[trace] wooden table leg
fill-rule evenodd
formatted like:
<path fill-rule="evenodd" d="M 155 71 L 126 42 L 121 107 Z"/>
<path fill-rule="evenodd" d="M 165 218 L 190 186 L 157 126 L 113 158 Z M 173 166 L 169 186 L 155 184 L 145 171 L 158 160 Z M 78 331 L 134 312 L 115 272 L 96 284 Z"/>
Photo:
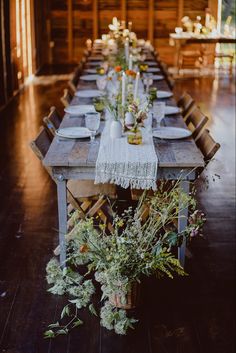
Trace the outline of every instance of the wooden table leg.
<path fill-rule="evenodd" d="M 65 267 L 66 253 L 65 234 L 66 236 L 67 230 L 67 198 L 66 181 L 62 175 L 59 175 L 57 179 L 57 187 L 58 207 L 59 231 L 59 235 L 60 255 L 60 263 L 61 267 Z"/>
<path fill-rule="evenodd" d="M 179 203 L 180 209 L 178 217 L 178 231 L 180 232 L 184 230 L 187 225 L 188 221 L 188 207 L 184 209 L 181 209 L 181 203 L 182 201 L 180 197 Z M 178 258 L 182 267 L 184 268 L 185 262 L 186 242 L 186 240 L 183 240 L 182 246 L 178 248 Z M 180 187 L 185 193 L 189 193 L 189 181 L 182 180 L 180 183 Z"/>

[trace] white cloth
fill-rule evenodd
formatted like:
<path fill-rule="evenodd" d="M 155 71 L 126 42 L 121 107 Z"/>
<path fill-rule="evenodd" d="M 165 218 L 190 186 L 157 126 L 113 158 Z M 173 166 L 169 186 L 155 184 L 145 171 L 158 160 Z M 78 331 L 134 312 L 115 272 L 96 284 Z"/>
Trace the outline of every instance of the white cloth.
<path fill-rule="evenodd" d="M 158 161 L 155 150 L 152 137 L 146 129 L 142 129 L 142 135 L 143 141 L 142 145 L 132 145 L 127 143 L 127 136 L 122 136 L 122 138 L 116 139 L 111 139 L 110 134 L 110 124 L 111 120 L 107 120 L 101 138 L 98 156 L 96 164 L 95 183 L 110 183 L 118 185 L 124 188 L 130 187 L 136 189 L 151 189 L 156 190 L 156 184 Z"/>

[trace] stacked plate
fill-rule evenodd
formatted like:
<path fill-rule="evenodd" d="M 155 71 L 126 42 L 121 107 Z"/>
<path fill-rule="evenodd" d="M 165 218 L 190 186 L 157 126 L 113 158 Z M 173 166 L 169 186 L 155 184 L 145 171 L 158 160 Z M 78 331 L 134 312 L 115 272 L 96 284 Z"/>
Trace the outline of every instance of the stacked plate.
<path fill-rule="evenodd" d="M 95 109 L 93 105 L 71 105 L 67 107 L 63 110 L 71 116 L 76 116 L 85 115 L 86 113 L 95 112 Z"/>

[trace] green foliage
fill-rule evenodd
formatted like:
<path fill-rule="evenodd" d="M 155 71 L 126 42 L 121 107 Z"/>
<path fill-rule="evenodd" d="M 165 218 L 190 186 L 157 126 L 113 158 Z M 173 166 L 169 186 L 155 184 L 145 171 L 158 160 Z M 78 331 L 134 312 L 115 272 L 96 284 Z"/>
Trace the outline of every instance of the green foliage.
<path fill-rule="evenodd" d="M 142 196 L 136 208 L 129 208 L 121 215 L 114 214 L 113 226 L 114 230 L 111 234 L 107 234 L 103 227 L 94 228 L 92 219 L 81 220 L 75 219 L 73 228 L 68 236 L 66 268 L 61 269 L 57 260 L 53 259 L 47 264 L 47 280 L 50 285 L 49 292 L 59 295 L 68 295 L 68 303 L 61 312 L 61 320 L 70 320 L 67 324 L 61 326 L 58 322 L 49 326 L 49 330 L 45 332 L 45 337 L 50 338 L 62 334 L 66 334 L 70 328 L 80 326 L 82 322 L 77 315 L 78 310 L 84 307 L 88 307 L 92 315 L 98 315 L 91 301 L 95 290 L 92 280 L 87 278 L 89 273 L 94 272 L 94 279 L 101 284 L 102 294 L 102 299 L 105 303 L 100 311 L 101 325 L 110 330 L 114 329 L 117 334 L 125 334 L 129 328 L 133 328 L 136 319 L 127 317 L 125 310 L 115 308 L 108 300 L 117 295 L 122 304 L 126 304 L 127 296 L 133 284 L 140 282 L 142 277 L 156 274 L 158 278 L 166 276 L 172 279 L 176 274 L 184 277 L 185 273 L 179 262 L 171 252 L 173 246 L 180 245 L 183 239 L 194 236 L 199 233 L 204 222 L 203 214 L 196 209 L 196 203 L 193 195 L 187 194 L 179 187 L 179 181 L 167 188 L 165 183 L 160 183 L 157 192 L 150 196 L 145 192 Z M 180 233 L 176 227 L 179 212 L 189 205 L 192 212 L 189 221 L 189 225 Z M 80 264 L 87 265 L 88 272 L 83 276 L 78 272 Z M 146 218 L 142 217 L 144 209 L 148 209 L 148 214 Z"/>
<path fill-rule="evenodd" d="M 115 329 L 114 330 L 115 332 L 120 335 L 125 335 L 129 327 L 130 328 L 134 328 L 133 324 L 134 324 L 139 320 L 137 320 L 133 318 L 128 318 L 127 315 L 126 310 L 120 309 L 118 309 L 113 306 L 112 306 L 107 300 L 101 309 L 101 325 L 109 330 Z"/>

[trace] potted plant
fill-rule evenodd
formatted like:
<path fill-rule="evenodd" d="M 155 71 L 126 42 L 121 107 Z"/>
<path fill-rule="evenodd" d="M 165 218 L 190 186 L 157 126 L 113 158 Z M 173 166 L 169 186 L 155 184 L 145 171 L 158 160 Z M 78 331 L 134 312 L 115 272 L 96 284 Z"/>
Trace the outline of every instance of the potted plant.
<path fill-rule="evenodd" d="M 47 280 L 50 285 L 49 292 L 59 295 L 67 295 L 68 303 L 62 311 L 61 318 L 68 317 L 68 323 L 62 325 L 58 322 L 50 325 L 44 336 L 53 338 L 59 334 L 65 334 L 72 328 L 83 324 L 78 315 L 79 308 L 88 307 L 92 314 L 100 316 L 101 325 L 110 330 L 114 329 L 117 334 L 126 334 L 129 327 L 133 328 L 136 318 L 130 317 L 129 310 L 137 305 L 142 277 L 156 274 L 158 278 L 165 276 L 173 278 L 174 274 L 183 276 L 185 273 L 178 260 L 171 252 L 172 247 L 180 244 L 185 237 L 196 235 L 203 223 L 202 215 L 196 209 L 195 201 L 192 195 L 184 193 L 177 183 L 167 190 L 164 182 L 159 186 L 157 191 L 151 196 L 144 193 L 140 199 L 136 208 L 129 208 L 120 215 L 114 214 L 114 232 L 107 234 L 104 225 L 94 226 L 94 220 L 90 219 L 79 221 L 75 211 L 72 217 L 72 229 L 66 237 L 67 241 L 67 255 L 65 268 L 61 268 L 57 260 L 53 258 L 47 265 Z M 180 234 L 175 226 L 179 210 L 179 196 L 182 200 L 181 207 L 185 208 L 188 204 L 193 212 L 189 224 Z M 95 291 L 94 281 L 100 283 L 102 292 L 100 314 L 96 312 L 92 303 L 92 298 Z M 85 266 L 87 270 L 83 276 L 80 272 L 81 265 Z"/>

